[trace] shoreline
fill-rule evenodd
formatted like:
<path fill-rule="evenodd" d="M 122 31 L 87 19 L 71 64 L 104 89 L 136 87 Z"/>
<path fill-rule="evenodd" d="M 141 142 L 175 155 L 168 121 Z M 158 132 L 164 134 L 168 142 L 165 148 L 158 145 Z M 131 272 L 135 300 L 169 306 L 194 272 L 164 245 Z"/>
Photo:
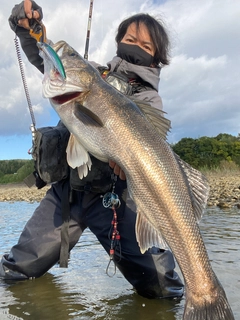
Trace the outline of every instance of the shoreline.
<path fill-rule="evenodd" d="M 222 170 L 217 172 L 213 171 L 209 171 L 204 173 L 207 178 L 209 183 L 210 189 L 207 205 L 208 207 L 217 206 L 222 209 L 227 208 L 232 208 L 234 207 L 240 209 L 240 171 L 237 170 L 227 171 Z"/>
<path fill-rule="evenodd" d="M 218 172 L 210 172 L 204 173 L 207 178 L 209 182 L 210 187 L 210 191 L 207 204 L 208 207 L 217 206 L 221 208 L 230 208 L 235 207 L 240 209 L 240 171 Z M 49 186 L 45 186 L 43 189 L 38 189 L 34 186 L 30 188 L 23 183 L 14 183 L 12 184 L 0 184 L 0 202 L 15 202 L 19 201 L 34 202 L 40 202 L 49 188 Z"/>
<path fill-rule="evenodd" d="M 22 183 L 18 183 L 0 184 L 0 202 L 14 202 L 23 201 L 32 203 L 33 202 L 40 202 L 45 195 L 47 191 L 49 188 L 49 186 L 46 186 L 41 189 L 37 189 L 36 185 L 30 188 L 23 182 Z"/>

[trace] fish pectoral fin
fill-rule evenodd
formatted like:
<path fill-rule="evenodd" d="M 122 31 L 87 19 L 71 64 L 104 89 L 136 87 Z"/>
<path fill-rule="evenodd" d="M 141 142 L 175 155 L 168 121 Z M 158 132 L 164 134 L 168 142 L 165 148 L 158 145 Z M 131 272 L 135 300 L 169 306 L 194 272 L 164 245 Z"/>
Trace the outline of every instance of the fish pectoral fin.
<path fill-rule="evenodd" d="M 148 249 L 154 246 L 162 249 L 169 250 L 169 248 L 166 242 L 158 230 L 155 229 L 145 216 L 138 212 L 137 215 L 136 225 L 135 227 L 136 231 L 136 235 L 137 241 L 139 245 L 141 253 L 143 253 Z"/>
<path fill-rule="evenodd" d="M 77 168 L 79 178 L 82 179 L 88 175 L 89 170 L 91 170 L 91 165 L 89 168 L 89 164 L 84 164 L 78 167 Z M 91 159 L 90 160 L 91 162 Z"/>
<path fill-rule="evenodd" d="M 77 167 L 78 169 L 79 178 L 82 179 L 82 178 L 87 176 L 89 170 L 91 170 L 92 161 L 88 152 L 79 142 L 72 133 L 70 136 L 67 147 L 66 151 L 67 153 L 67 161 L 70 167 L 74 168 L 73 169 Z"/>
<path fill-rule="evenodd" d="M 193 211 L 195 215 L 197 221 L 198 223 L 201 219 L 205 209 L 207 202 L 210 188 L 206 177 L 199 171 L 195 169 L 187 163 L 181 159 L 178 155 L 174 153 L 174 154 L 184 173 L 185 174 L 188 181 L 192 198 L 192 204 L 194 209 Z"/>
<path fill-rule="evenodd" d="M 150 105 L 149 103 L 141 101 L 138 100 L 133 98 L 134 99 L 131 99 L 139 108 L 145 115 L 152 124 L 163 139 L 165 140 L 167 139 L 167 135 L 171 128 L 171 121 L 164 117 L 163 115 L 165 112 Z"/>
<path fill-rule="evenodd" d="M 100 118 L 97 115 L 87 108 L 79 103 L 80 102 L 76 102 L 75 105 L 74 114 L 78 120 L 79 120 L 83 123 L 88 126 L 101 127 L 105 126 L 104 125 Z"/>

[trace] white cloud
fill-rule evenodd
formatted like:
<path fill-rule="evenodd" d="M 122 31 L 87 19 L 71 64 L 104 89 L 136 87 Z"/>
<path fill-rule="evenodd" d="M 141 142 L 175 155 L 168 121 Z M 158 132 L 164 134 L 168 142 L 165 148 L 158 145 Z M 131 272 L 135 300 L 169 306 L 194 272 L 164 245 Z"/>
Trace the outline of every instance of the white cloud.
<path fill-rule="evenodd" d="M 231 63 L 226 56 L 211 58 L 204 56 L 197 58 L 190 58 L 185 55 L 180 55 L 173 58 L 171 66 L 163 71 L 161 89 L 160 91 L 162 95 L 165 109 L 168 113 L 167 117 L 172 120 L 173 133 L 169 135 L 170 142 L 177 142 L 180 138 L 188 136 L 197 138 L 203 135 L 208 135 L 213 136 L 226 131 L 230 133 L 238 132 L 238 124 L 233 125 L 239 115 L 238 107 L 239 103 L 239 93 L 237 93 L 237 83 L 239 86 L 239 82 L 229 85 L 231 78 L 231 74 L 228 70 Z"/>
<path fill-rule="evenodd" d="M 172 131 L 168 138 L 170 142 L 177 141 L 183 137 L 197 137 L 205 135 L 212 136 L 225 132 L 236 135 L 239 131 L 240 72 L 240 44 L 238 40 L 240 25 L 240 2 L 227 0 L 165 0 L 149 1 L 137 0 L 127 1 L 98 0 L 94 2 L 89 53 L 89 59 L 104 64 L 112 58 L 116 51 L 114 40 L 118 24 L 126 17 L 138 12 L 147 12 L 163 20 L 168 29 L 172 45 L 172 56 L 171 65 L 162 69 L 159 93 L 162 97 L 164 108 L 172 122 Z M 0 94 L 0 136 L 28 134 L 30 119 L 19 71 L 14 44 L 14 34 L 10 29 L 7 21 L 14 3 L 4 1 L 1 5 L 0 14 L 1 29 L 0 34 L 1 57 L 0 62 L 0 79 L 1 83 Z M 85 47 L 89 6 L 89 1 L 41 0 L 48 37 L 54 41 L 64 39 L 83 55 Z M 41 76 L 38 71 L 27 62 L 23 55 L 28 85 L 38 125 L 42 126 L 56 122 L 57 118 L 46 100 L 42 99 L 41 88 Z"/>

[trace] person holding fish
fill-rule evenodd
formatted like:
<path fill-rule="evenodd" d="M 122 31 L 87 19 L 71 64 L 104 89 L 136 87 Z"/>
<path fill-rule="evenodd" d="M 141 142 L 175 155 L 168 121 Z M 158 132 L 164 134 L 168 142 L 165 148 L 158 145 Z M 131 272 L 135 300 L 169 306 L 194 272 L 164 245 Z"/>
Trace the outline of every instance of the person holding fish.
<path fill-rule="evenodd" d="M 6 279 L 24 279 L 40 277 L 59 261 L 61 248 L 61 235 L 63 199 L 66 193 L 71 195 L 69 202 L 68 232 L 69 242 L 69 252 L 75 246 L 84 230 L 88 227 L 96 236 L 103 247 L 110 256 L 114 264 L 140 295 L 149 298 L 171 298 L 183 296 L 184 285 L 175 270 L 175 263 L 171 251 L 156 247 L 152 247 L 142 254 L 136 239 L 135 227 L 136 219 L 136 209 L 135 205 L 127 193 L 126 175 L 114 161 L 103 162 L 91 156 L 91 171 L 80 180 L 77 169 L 69 168 L 69 175 L 52 185 L 26 225 L 17 243 L 8 254 L 3 255 L 0 265 L 0 276 Z M 162 102 L 158 92 L 161 67 L 169 64 L 168 52 L 169 48 L 169 41 L 166 30 L 160 22 L 148 14 L 137 14 L 126 19 L 119 25 L 116 37 L 117 49 L 117 54 L 105 67 L 92 63 L 106 81 L 126 95 L 154 106 L 162 110 Z M 41 7 L 33 1 L 25 0 L 15 6 L 9 19 L 10 26 L 20 39 L 21 45 L 30 62 L 44 74 L 43 60 L 39 55 L 39 46 L 34 38 L 28 33 L 34 20 L 41 21 L 43 16 Z M 107 194 L 117 194 L 121 204 L 112 209 L 103 206 L 103 197 Z M 118 236 L 112 241 L 114 226 Z"/>

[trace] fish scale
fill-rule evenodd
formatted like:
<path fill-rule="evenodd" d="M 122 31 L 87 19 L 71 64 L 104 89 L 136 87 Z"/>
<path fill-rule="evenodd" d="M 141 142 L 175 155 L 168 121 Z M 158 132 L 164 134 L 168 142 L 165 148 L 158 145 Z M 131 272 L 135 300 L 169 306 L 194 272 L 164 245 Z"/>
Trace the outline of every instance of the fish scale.
<path fill-rule="evenodd" d="M 160 140 L 158 144 L 156 142 L 151 146 L 153 139 L 149 133 L 148 140 L 144 139 L 144 146 L 147 145 L 147 149 L 153 151 L 149 154 L 145 154 L 146 160 L 139 161 L 139 159 L 135 159 L 134 163 L 138 163 L 144 162 L 151 163 L 151 168 L 157 168 L 158 170 L 152 170 L 146 173 L 142 171 L 143 167 L 135 173 L 132 168 L 128 169 L 129 164 L 133 161 L 133 155 L 142 154 L 141 149 L 143 147 L 140 139 L 136 137 L 136 131 L 131 127 L 133 133 L 134 139 L 132 139 L 129 133 L 123 137 L 123 141 L 136 141 L 132 148 L 130 156 L 124 155 L 119 163 L 126 171 L 131 170 L 131 174 L 128 178 L 130 190 L 139 190 L 134 194 L 133 199 L 139 209 L 140 214 L 146 213 L 154 225 L 165 234 L 165 238 L 169 245 L 172 249 L 178 261 L 180 260 L 183 273 L 186 274 L 185 281 L 189 288 L 192 283 L 196 283 L 196 274 L 202 278 L 208 278 L 205 273 L 206 268 L 210 271 L 210 267 L 207 268 L 208 257 L 204 255 L 204 261 L 202 258 L 205 248 L 201 238 L 200 232 L 192 212 L 192 207 L 190 198 L 186 197 L 186 190 L 184 195 L 176 191 L 187 189 L 182 176 L 178 169 L 173 170 L 174 166 L 174 158 L 170 149 L 167 145 Z M 178 258 L 178 251 L 182 257 L 181 251 L 186 248 L 190 255 L 198 261 L 202 261 L 203 266 L 195 266 L 196 272 L 192 266 L 191 273 L 185 271 L 189 270 L 189 258 L 184 262 L 182 258 Z M 172 218 L 169 222 L 168 216 L 163 214 L 159 215 L 160 212 L 164 213 L 170 210 L 173 211 L 176 206 L 179 212 L 174 215 L 178 225 L 182 226 L 182 237 L 179 239 L 176 235 L 176 231 L 177 227 L 173 228 Z M 161 159 L 162 163 L 153 163 L 153 159 L 151 159 L 151 154 L 159 154 L 165 151 L 166 157 Z M 152 200 L 160 198 L 163 202 L 164 197 L 166 198 L 165 203 L 166 208 L 159 210 L 158 202 Z M 147 188 L 145 181 L 141 181 L 140 176 L 148 177 L 149 182 Z M 214 284 L 209 289 L 210 294 L 216 285 Z M 189 234 L 189 241 L 186 241 L 184 235 Z M 135 117 L 136 127 L 143 127 L 137 122 Z M 192 226 L 189 222 L 189 216 L 192 216 Z M 126 143 L 125 146 L 127 150 L 131 147 Z M 156 145 L 161 145 L 158 152 Z M 155 182 L 157 176 L 160 183 Z M 116 135 L 121 137 L 121 131 Z M 164 184 L 160 181 L 168 180 Z M 172 197 L 175 193 L 178 197 Z M 152 188 L 153 184 L 155 187 L 154 191 Z M 212 278 L 211 272 L 208 276 Z M 162 188 L 162 183 L 166 187 Z M 204 273 L 199 273 L 203 269 Z M 172 203 L 168 204 L 171 199 Z M 160 160 L 158 156 L 156 160 Z M 172 162 L 168 161 L 172 158 Z M 174 170 L 175 174 L 171 174 Z M 155 181 L 154 185 L 151 181 Z M 172 230 L 171 234 L 168 230 Z M 159 170 L 159 167 L 164 169 Z"/>
<path fill-rule="evenodd" d="M 159 112 L 143 102 L 132 101 L 118 92 L 104 81 L 96 70 L 65 42 L 61 41 L 55 44 L 52 48 L 59 54 L 55 54 L 45 46 L 46 54 L 46 60 L 49 65 L 49 54 L 53 62 L 53 68 L 59 65 L 58 61 L 59 57 L 65 70 L 66 78 L 61 82 L 54 78 L 54 73 L 44 75 L 43 88 L 43 93 L 45 97 L 50 99 L 52 105 L 72 135 L 67 150 L 69 165 L 73 163 L 78 166 L 80 174 L 83 168 L 90 168 L 91 164 L 88 158 L 88 152 L 102 161 L 114 160 L 126 173 L 128 190 L 137 208 L 136 234 L 139 245 L 142 252 L 154 245 L 161 247 L 167 244 L 172 251 L 182 272 L 185 281 L 186 299 L 183 320 L 234 320 L 233 315 L 224 291 L 212 269 L 204 243 L 197 223 L 201 216 L 207 199 L 208 187 L 205 177 L 180 159 L 172 150 L 166 141 L 166 129 L 169 125 Z"/>

